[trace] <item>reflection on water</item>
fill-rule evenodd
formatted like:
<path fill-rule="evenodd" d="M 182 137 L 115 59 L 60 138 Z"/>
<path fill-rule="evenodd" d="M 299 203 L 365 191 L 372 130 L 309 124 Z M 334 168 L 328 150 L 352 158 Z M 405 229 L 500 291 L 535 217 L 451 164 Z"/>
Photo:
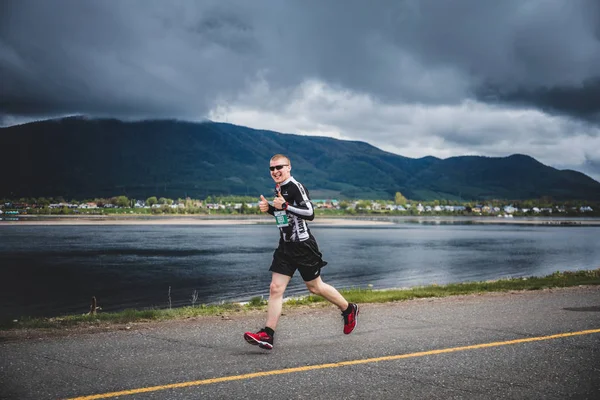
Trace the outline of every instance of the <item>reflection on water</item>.
<path fill-rule="evenodd" d="M 96 296 L 105 311 L 167 305 L 170 286 L 173 306 L 191 304 L 192 291 L 198 290 L 198 303 L 247 300 L 255 296 L 267 296 L 270 277 L 268 269 L 279 234 L 271 225 L 207 226 L 196 225 L 82 226 L 40 226 L 13 225 L 0 227 L 0 319 L 27 315 L 54 315 L 88 311 L 90 296 Z M 439 284 L 547 274 L 560 270 L 592 269 L 600 267 L 600 226 L 551 226 L 400 223 L 374 227 L 342 227 L 313 225 L 312 230 L 328 263 L 323 272 L 323 279 L 337 287 L 365 287 L 370 284 L 377 288 L 407 287 L 435 283 Z M 298 274 L 290 284 L 287 295 L 307 293 Z"/>

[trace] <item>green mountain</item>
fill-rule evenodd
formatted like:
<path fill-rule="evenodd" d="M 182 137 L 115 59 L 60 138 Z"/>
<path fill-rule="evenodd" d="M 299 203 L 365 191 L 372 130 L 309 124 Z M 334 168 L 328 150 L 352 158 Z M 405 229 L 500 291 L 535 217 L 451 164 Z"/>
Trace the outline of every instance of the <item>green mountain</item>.
<path fill-rule="evenodd" d="M 514 155 L 504 158 L 474 157 L 455 157 L 442 160 L 434 157 L 414 159 L 389 153 L 363 142 L 285 134 L 222 123 L 193 123 L 167 120 L 132 122 L 74 117 L 32 123 L 0 129 L 1 156 L 0 161 L 0 197 L 10 198 L 31 197 L 62 197 L 79 199 L 123 195 L 134 198 L 146 198 L 150 196 L 204 198 L 210 195 L 249 195 L 270 194 L 273 184 L 267 168 L 270 157 L 279 152 L 292 158 L 294 176 L 306 184 L 313 198 L 364 198 L 391 199 L 398 190 L 408 198 L 416 200 L 445 199 L 481 200 L 488 199 L 526 199 L 547 196 L 557 199 L 600 200 L 600 183 L 579 172 L 552 168 L 524 155 Z"/>

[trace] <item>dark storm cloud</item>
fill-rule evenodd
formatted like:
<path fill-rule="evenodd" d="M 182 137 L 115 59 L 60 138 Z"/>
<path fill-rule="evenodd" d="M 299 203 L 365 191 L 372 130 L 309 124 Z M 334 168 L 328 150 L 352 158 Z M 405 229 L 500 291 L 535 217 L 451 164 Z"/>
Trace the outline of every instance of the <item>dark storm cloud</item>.
<path fill-rule="evenodd" d="M 539 0 L 535 1 L 453 1 L 443 2 L 427 1 L 419 3 L 418 17 L 399 26 L 396 37 L 400 47 L 407 49 L 418 56 L 424 65 L 451 65 L 469 77 L 471 92 L 480 100 L 492 103 L 499 102 L 537 107 L 549 112 L 563 113 L 586 119 L 598 121 L 600 87 L 600 2 L 593 0 Z"/>
<path fill-rule="evenodd" d="M 3 3 L 0 37 L 0 67 L 2 90 L 0 97 L 0 109 L 4 114 L 29 115 L 48 115 L 68 113 L 82 113 L 128 117 L 201 115 L 206 112 L 216 94 L 241 87 L 244 83 L 244 51 L 252 48 L 252 40 L 242 19 L 227 15 L 221 16 L 217 7 L 201 15 L 193 12 L 193 3 L 140 2 L 64 1 L 9 1 Z"/>
<path fill-rule="evenodd" d="M 491 102 L 497 101 L 526 106 L 535 106 L 549 113 L 560 113 L 573 116 L 596 123 L 600 122 L 600 78 L 585 80 L 579 85 L 565 86 L 521 88 L 505 91 L 496 87 L 491 87 L 483 88 L 478 92 L 481 98 Z"/>
<path fill-rule="evenodd" d="M 124 117 L 161 117 L 200 118 L 217 104 L 231 100 L 258 79 L 264 80 L 284 98 L 303 81 L 315 79 L 336 87 L 370 95 L 385 104 L 415 103 L 435 105 L 458 104 L 468 97 L 494 103 L 524 104 L 591 120 L 598 110 L 598 83 L 600 67 L 600 2 L 593 0 L 461 0 L 303 1 L 197 1 L 3 0 L 0 12 L 0 116 L 47 116 L 78 113 Z M 269 106 L 276 108 L 282 101 L 272 101 Z"/>

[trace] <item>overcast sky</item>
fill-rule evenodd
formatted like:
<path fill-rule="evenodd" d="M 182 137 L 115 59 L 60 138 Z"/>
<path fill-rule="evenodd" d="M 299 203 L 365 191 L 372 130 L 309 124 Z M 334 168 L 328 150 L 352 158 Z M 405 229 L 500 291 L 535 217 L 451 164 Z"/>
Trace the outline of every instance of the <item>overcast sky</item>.
<path fill-rule="evenodd" d="M 32 120 L 78 114 L 126 119 L 175 118 L 192 121 L 213 120 L 278 131 L 365 141 L 382 149 L 408 157 L 434 156 L 444 158 L 460 155 L 507 156 L 516 153 L 527 154 L 550 166 L 579 170 L 600 181 L 600 1 L 594 0 L 318 0 L 310 1 L 79 0 L 1 0 L 0 5 L 0 127 Z"/>

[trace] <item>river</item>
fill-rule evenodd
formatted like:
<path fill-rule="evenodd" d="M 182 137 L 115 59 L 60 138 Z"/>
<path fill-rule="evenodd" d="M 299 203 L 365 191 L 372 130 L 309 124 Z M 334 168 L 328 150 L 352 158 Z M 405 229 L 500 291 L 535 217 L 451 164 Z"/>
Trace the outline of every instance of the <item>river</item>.
<path fill-rule="evenodd" d="M 95 296 L 105 312 L 132 308 L 167 307 L 170 297 L 172 306 L 191 305 L 194 290 L 198 297 L 195 304 L 237 301 L 246 301 L 255 296 L 267 296 L 270 278 L 268 270 L 278 239 L 277 229 L 267 224 L 223 225 L 42 225 L 13 224 L 0 226 L 0 319 L 25 316 L 52 316 L 89 311 L 90 297 Z M 311 225 L 327 263 L 322 273 L 323 279 L 338 288 L 369 287 L 380 289 L 457 282 L 489 280 L 510 277 L 541 276 L 557 271 L 600 268 L 600 226 L 569 226 L 502 224 L 475 224 L 464 221 L 449 223 L 433 223 L 395 220 L 389 225 L 355 226 Z M 297 273 L 289 286 L 286 296 L 307 294 L 306 288 Z"/>

